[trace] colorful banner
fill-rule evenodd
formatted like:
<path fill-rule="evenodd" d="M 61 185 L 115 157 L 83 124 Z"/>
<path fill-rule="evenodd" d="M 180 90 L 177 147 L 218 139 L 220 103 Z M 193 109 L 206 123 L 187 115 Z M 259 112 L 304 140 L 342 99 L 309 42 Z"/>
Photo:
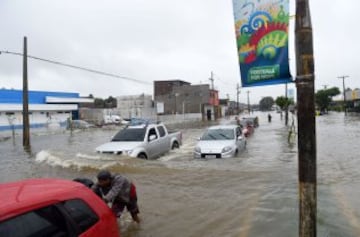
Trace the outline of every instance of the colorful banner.
<path fill-rule="evenodd" d="M 244 87 L 286 83 L 292 81 L 289 69 L 288 44 L 289 8 L 289 0 L 233 0 L 233 5 L 238 53 L 240 66 L 242 85 Z"/>

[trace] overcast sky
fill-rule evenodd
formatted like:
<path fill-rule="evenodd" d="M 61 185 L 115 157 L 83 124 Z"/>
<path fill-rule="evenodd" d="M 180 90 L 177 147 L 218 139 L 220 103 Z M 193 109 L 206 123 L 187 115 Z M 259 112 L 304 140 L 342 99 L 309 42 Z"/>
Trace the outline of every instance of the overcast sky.
<path fill-rule="evenodd" d="M 97 97 L 128 95 L 144 93 L 153 95 L 153 80 L 161 80 L 180 79 L 194 84 L 210 83 L 209 78 L 213 70 L 215 87 L 220 93 L 220 97 L 225 98 L 228 93 L 231 99 L 236 100 L 236 84 L 240 82 L 240 78 L 235 37 L 232 0 L 67 0 L 0 0 L 0 50 L 22 52 L 24 35 L 28 37 L 28 54 L 35 56 L 133 78 L 145 82 L 139 83 L 117 78 L 108 77 L 29 59 L 29 90 L 65 91 L 77 92 L 84 96 L 91 94 Z M 342 80 L 336 77 L 344 75 L 351 76 L 345 80 L 346 87 L 360 88 L 359 76 L 360 34 L 357 29 L 360 2 L 353 0 L 313 0 L 311 6 L 314 40 L 316 84 L 316 89 L 322 89 L 324 84 L 329 87 L 336 86 L 342 90 Z M 0 87 L 22 89 L 22 57 L 13 55 L 0 54 Z M 271 96 L 275 98 L 285 93 L 285 85 L 241 88 L 240 101 L 247 103 L 246 91 L 250 91 L 250 103 L 257 103 L 263 96 Z M 294 29 L 292 21 L 290 29 L 290 66 L 292 75 L 295 76 Z M 291 0 L 291 15 L 295 12 L 295 1 Z M 294 84 L 288 88 L 295 88 Z"/>

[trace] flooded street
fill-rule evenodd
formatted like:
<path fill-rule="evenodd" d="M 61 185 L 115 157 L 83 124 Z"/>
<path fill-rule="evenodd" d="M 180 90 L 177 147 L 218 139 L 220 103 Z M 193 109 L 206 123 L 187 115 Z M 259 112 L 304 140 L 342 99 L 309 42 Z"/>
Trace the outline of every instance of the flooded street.
<path fill-rule="evenodd" d="M 106 130 L 97 129 L 86 131 L 65 132 L 48 135 L 32 135 L 31 140 L 31 151 L 27 153 L 22 149 L 22 140 L 20 136 L 0 142 L 0 178 L 1 182 L 33 177 L 55 177 L 72 179 L 76 177 L 88 177 L 93 179 L 99 169 L 106 168 L 125 175 L 132 179 L 137 186 L 142 223 L 138 225 L 132 222 L 129 214 L 124 215 L 120 221 L 122 236 L 133 237 L 184 236 L 188 237 L 209 236 L 235 236 L 239 237 L 256 236 L 298 236 L 298 160 L 296 140 L 288 143 L 288 130 L 279 114 L 273 113 L 272 123 L 267 123 L 267 113 L 258 113 L 260 125 L 247 142 L 247 149 L 234 158 L 226 159 L 194 160 L 192 152 L 196 143 L 204 128 L 179 128 L 183 133 L 183 146 L 156 160 L 145 160 L 95 153 L 95 147 L 110 140 L 117 130 L 112 129 Z M 349 237 L 360 236 L 360 202 L 359 198 L 360 176 L 359 146 L 360 132 L 360 117 L 351 116 L 345 117 L 339 113 L 333 113 L 326 116 L 317 117 L 318 225 L 318 236 L 336 236 Z M 229 122 L 225 120 L 219 122 L 224 123 Z"/>

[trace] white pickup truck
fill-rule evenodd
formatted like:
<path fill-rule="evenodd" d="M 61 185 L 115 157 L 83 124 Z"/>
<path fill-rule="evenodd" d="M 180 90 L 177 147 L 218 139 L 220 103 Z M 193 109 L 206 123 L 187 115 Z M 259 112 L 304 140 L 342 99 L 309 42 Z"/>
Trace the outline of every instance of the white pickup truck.
<path fill-rule="evenodd" d="M 182 133 L 178 132 L 168 133 L 168 131 L 164 124 L 160 123 L 161 124 L 140 124 L 142 125 L 129 126 L 121 130 L 112 138 L 111 142 L 103 144 L 96 148 L 97 153 L 105 153 L 123 155 L 145 159 L 153 159 L 158 157 L 172 149 L 179 148 L 182 143 Z"/>

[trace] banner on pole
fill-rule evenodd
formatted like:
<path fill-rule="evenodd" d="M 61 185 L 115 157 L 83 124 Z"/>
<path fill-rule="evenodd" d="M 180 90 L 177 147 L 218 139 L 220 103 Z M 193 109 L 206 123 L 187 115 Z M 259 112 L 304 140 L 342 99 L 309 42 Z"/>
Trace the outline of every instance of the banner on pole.
<path fill-rule="evenodd" d="M 246 87 L 286 83 L 291 82 L 292 80 L 289 69 L 288 44 L 289 8 L 289 0 L 233 0 L 233 5 L 238 53 L 239 58 L 242 86 Z"/>

